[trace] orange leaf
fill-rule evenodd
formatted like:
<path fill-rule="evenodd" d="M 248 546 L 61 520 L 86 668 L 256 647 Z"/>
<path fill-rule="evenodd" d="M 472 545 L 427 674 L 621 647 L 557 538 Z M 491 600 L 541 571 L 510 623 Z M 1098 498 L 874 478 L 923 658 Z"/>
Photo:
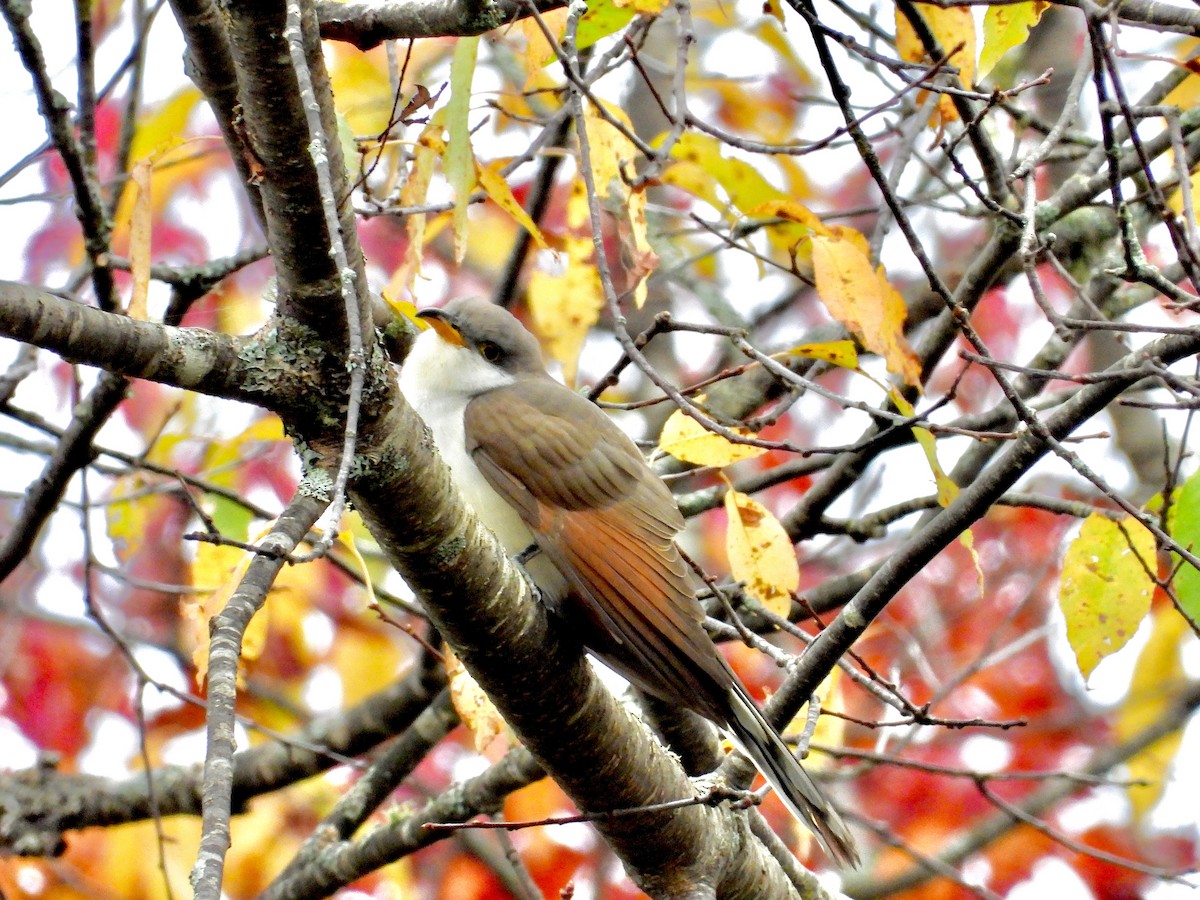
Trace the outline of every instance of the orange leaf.
<path fill-rule="evenodd" d="M 968 6 L 941 7 L 925 3 L 913 3 L 916 9 L 936 39 L 942 52 L 949 55 L 948 63 L 958 69 L 960 83 L 969 90 L 975 81 L 976 50 L 975 20 L 972 11 Z M 910 62 L 922 62 L 928 59 L 924 44 L 918 37 L 907 16 L 896 8 L 896 47 L 901 58 Z M 941 125 L 959 119 L 951 95 L 944 94 L 939 98 L 938 115 L 934 121 Z"/>
<path fill-rule="evenodd" d="M 499 171 L 509 161 L 501 159 L 484 166 L 476 162 L 476 174 L 478 182 L 491 199 L 513 218 L 518 223 L 527 230 L 541 249 L 546 250 L 550 249 L 540 229 L 516 200 L 508 183 Z"/>
<path fill-rule="evenodd" d="M 817 234 L 813 238 L 813 261 L 817 292 L 833 317 L 847 327 L 865 347 L 885 358 L 888 370 L 913 387 L 919 385 L 921 365 L 902 332 L 907 312 L 903 299 L 887 280 L 882 267 L 873 268 L 865 250 L 865 239 L 852 229 L 840 228 L 831 236 Z"/>

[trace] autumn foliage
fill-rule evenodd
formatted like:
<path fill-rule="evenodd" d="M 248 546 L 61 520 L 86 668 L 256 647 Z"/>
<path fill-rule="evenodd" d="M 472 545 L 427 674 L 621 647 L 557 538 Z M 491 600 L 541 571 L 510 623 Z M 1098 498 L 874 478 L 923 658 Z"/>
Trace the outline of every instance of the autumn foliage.
<path fill-rule="evenodd" d="M 538 336 L 556 375 L 599 398 L 650 453 L 690 522 L 682 545 L 715 587 L 704 597 L 715 636 L 758 701 L 784 693 L 785 728 L 860 840 L 864 866 L 839 873 L 846 896 L 930 900 L 1013 896 L 1174 897 L 1200 868 L 1188 726 L 1200 701 L 1195 649 L 1200 610 L 1200 479 L 1196 464 L 1200 162 L 1196 11 L 1023 2 L 980 7 L 885 2 L 874 19 L 852 4 L 596 1 L 581 18 L 558 3 L 502 4 L 512 20 L 484 33 L 462 21 L 435 36 L 369 32 L 356 3 L 299 3 L 321 34 L 332 97 L 315 89 L 345 163 L 331 215 L 355 213 L 348 265 L 378 296 L 366 344 L 400 354 L 414 309 L 477 293 L 510 305 Z M 254 359 L 263 380 L 220 391 L 189 388 L 187 367 L 128 381 L 118 349 L 19 323 L 34 307 L 21 285 L 53 302 L 203 335 L 275 337 L 303 290 L 272 278 L 288 237 L 268 228 L 278 173 L 295 162 L 320 211 L 310 147 L 282 161 L 237 142 L 245 128 L 192 67 L 217 51 L 197 45 L 193 4 L 84 3 L 76 29 L 0 0 L 14 44 L 7 101 L 26 116 L 0 161 L 0 207 L 11 246 L 0 275 L 0 411 L 0 895 L 6 898 L 186 897 L 201 838 L 211 623 L 248 582 L 257 546 L 330 458 L 345 421 L 304 422 L 305 396 L 274 397 L 272 378 L 304 353 Z M 588 823 L 567 795 L 521 745 L 430 624 L 423 582 L 396 574 L 400 540 L 351 508 L 335 523 L 322 519 L 276 576 L 241 641 L 236 690 L 238 769 L 221 891 L 231 899 L 289 895 L 312 871 L 315 836 L 368 861 L 297 896 L 408 898 L 640 897 L 647 880 Z M 769 794 L 757 809 L 804 866 L 829 871 L 821 850 Z M 378 801 L 349 826 L 333 824 L 352 788 L 382 782 Z M 426 829 L 427 813 L 532 825 L 511 830 Z M 340 299 L 323 293 L 320 314 L 287 339 L 330 340 L 312 322 L 344 319 Z M 403 848 L 369 857 L 372 837 L 404 832 Z M 333 404 L 329 384 L 312 378 L 312 405 Z M 48 112 L 52 89 L 71 99 Z"/>

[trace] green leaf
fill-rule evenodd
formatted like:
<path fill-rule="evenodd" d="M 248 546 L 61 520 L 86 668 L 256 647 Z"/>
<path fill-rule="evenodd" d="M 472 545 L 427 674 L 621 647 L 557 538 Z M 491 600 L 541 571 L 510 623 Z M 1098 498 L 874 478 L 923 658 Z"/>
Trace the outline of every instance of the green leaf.
<path fill-rule="evenodd" d="M 1180 545 L 1194 554 L 1200 555 L 1200 470 L 1187 479 L 1177 492 L 1172 523 L 1172 535 Z M 1176 596 L 1184 613 L 1194 625 L 1200 622 L 1200 571 L 1184 561 L 1179 567 L 1173 584 Z M 1173 561 L 1179 563 L 1179 558 L 1174 556 Z"/>
<path fill-rule="evenodd" d="M 983 45 L 979 58 L 977 80 L 981 80 L 988 75 L 1004 55 L 1010 50 L 1026 41 L 1030 31 L 1038 22 L 1043 12 L 1050 4 L 1044 0 L 1028 0 L 1030 1 L 1005 5 L 989 6 L 984 14 L 983 33 Z"/>
<path fill-rule="evenodd" d="M 213 522 L 221 535 L 235 540 L 244 541 L 248 539 L 250 523 L 254 520 L 254 514 L 243 505 L 223 496 L 213 495 L 212 500 L 211 515 Z"/>
<path fill-rule="evenodd" d="M 624 27 L 631 21 L 637 11 L 629 6 L 620 6 L 610 0 L 595 0 L 588 4 L 587 12 L 580 18 L 576 35 L 576 45 L 579 50 L 583 50 Z"/>
<path fill-rule="evenodd" d="M 1066 621 L 1068 639 L 1082 675 L 1087 679 L 1100 661 L 1125 646 L 1149 611 L 1154 588 L 1152 575 L 1157 569 L 1154 536 L 1140 523 L 1129 516 L 1118 523 L 1099 513 L 1094 513 L 1085 520 L 1079 535 L 1070 545 L 1064 559 L 1059 601 Z"/>
<path fill-rule="evenodd" d="M 465 255 L 467 236 L 467 211 L 470 197 L 476 186 L 475 159 L 471 144 L 468 118 L 471 89 L 479 42 L 479 37 L 462 37 L 457 40 L 451 64 L 450 99 L 446 107 L 448 140 L 444 166 L 445 175 L 455 193 L 455 205 L 453 216 L 454 254 L 456 262 L 461 262 Z"/>

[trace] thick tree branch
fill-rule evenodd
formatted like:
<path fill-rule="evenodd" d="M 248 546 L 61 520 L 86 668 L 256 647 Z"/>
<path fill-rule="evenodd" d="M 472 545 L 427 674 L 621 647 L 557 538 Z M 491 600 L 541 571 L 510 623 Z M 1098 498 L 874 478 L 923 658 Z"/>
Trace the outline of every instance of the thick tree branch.
<path fill-rule="evenodd" d="M 52 350 L 68 361 L 101 368 L 113 373 L 155 381 L 215 396 L 269 406 L 283 372 L 269 370 L 266 361 L 271 335 L 264 335 L 262 339 L 228 337 L 203 329 L 160 325 L 98 310 L 29 285 L 0 281 L 0 335 Z M 287 390 L 278 392 L 278 399 L 285 399 Z"/>
<path fill-rule="evenodd" d="M 232 59 L 237 73 L 239 109 L 248 149 L 253 157 L 267 225 L 267 236 L 278 279 L 278 308 L 282 319 L 295 321 L 305 333 L 287 337 L 300 343 L 323 342 L 338 359 L 329 365 L 344 368 L 347 326 L 342 299 L 343 274 L 331 258 L 325 216 L 322 208 L 312 154 L 314 148 L 303 110 L 304 102 L 283 33 L 287 21 L 283 3 L 239 4 L 230 8 L 226 18 Z M 333 180 L 332 189 L 341 204 L 341 237 L 357 288 L 360 322 L 373 321 L 352 204 L 344 201 L 349 192 L 339 141 L 326 139 L 322 148 Z M 326 136 L 338 134 L 338 127 L 312 9 L 305 3 L 306 63 L 320 108 L 321 125 Z"/>
<path fill-rule="evenodd" d="M 1126 25 L 1135 27 L 1146 26 L 1200 37 L 1200 11 L 1155 0 L 1124 0 L 1115 12 L 1117 20 Z M 1100 9 L 1092 0 L 1052 0 L 1057 5 L 1076 8 L 1085 12 L 1090 12 Z"/>
<path fill-rule="evenodd" d="M 371 49 L 384 41 L 434 37 L 478 35 L 531 15 L 531 6 L 541 12 L 564 7 L 566 0 L 496 0 L 486 3 L 469 0 L 396 0 L 384 4 L 363 0 L 342 3 L 335 0 L 318 0 L 315 5 L 323 38 L 348 42 L 363 50 Z"/>
<path fill-rule="evenodd" d="M 171 0 L 171 6 L 187 45 L 186 69 L 189 76 L 208 100 L 249 200 L 251 208 L 264 235 L 267 229 L 258 182 L 258 165 L 240 127 L 241 113 L 239 109 L 237 76 L 221 11 L 211 0 Z"/>
<path fill-rule="evenodd" d="M 597 681 L 578 646 L 562 642 L 547 622 L 545 611 L 528 597 L 522 580 L 448 487 L 447 473 L 423 441 L 423 428 L 377 364 L 368 379 L 352 496 L 377 540 L 412 586 L 425 596 L 431 617 L 536 756 L 585 810 L 630 808 L 691 795 L 692 787 L 676 763 Z M 269 242 L 279 275 L 280 297 L 274 351 L 296 353 L 320 340 L 328 354 L 311 373 L 320 375 L 304 396 L 345 397 L 345 327 L 340 298 L 341 274 L 330 264 L 317 192 L 295 77 L 282 40 L 283 10 L 277 3 L 230 8 L 230 40 L 250 147 L 263 168 L 261 184 Z M 671 886 L 696 875 L 783 897 L 789 889 L 783 875 L 737 817 L 709 809 L 693 808 L 625 817 L 600 823 L 601 831 L 651 893 L 670 894 Z M 340 417 L 284 410 L 285 418 L 313 451 L 335 465 L 342 445 Z M 327 135 L 336 132 L 319 48 L 312 48 L 308 62 Z M 342 232 L 356 272 L 362 268 L 346 204 Z M 340 172 L 342 163 L 331 154 L 330 170 Z"/>
<path fill-rule="evenodd" d="M 355 505 L 393 564 L 422 595 L 431 618 L 525 744 L 582 809 L 591 812 L 633 808 L 691 796 L 695 791 L 677 763 L 598 681 L 579 646 L 558 631 L 543 607 L 530 597 L 525 581 L 506 559 L 493 538 L 463 506 L 441 461 L 430 455 L 414 413 L 398 398 L 365 435 L 360 452 L 377 463 L 361 468 L 351 491 Z M 700 872 L 734 896 L 757 889 L 760 896 L 786 896 L 791 888 L 762 846 L 749 835 L 744 818 L 697 806 L 672 811 L 658 810 L 599 821 L 596 825 L 627 865 L 632 875 L 651 896 L 673 896 L 673 886 Z"/>

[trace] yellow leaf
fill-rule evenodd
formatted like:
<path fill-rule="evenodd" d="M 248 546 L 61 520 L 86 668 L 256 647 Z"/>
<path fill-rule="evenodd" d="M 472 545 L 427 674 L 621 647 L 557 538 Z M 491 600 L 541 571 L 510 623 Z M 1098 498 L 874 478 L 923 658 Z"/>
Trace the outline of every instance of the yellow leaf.
<path fill-rule="evenodd" d="M 143 160 L 155 163 L 148 177 L 152 177 L 154 184 L 152 212 L 161 213 L 177 187 L 192 177 L 210 162 L 201 158 L 185 158 L 192 153 L 181 153 L 188 121 L 202 94 L 194 88 L 185 88 L 172 95 L 150 114 L 139 120 L 130 149 L 130 160 L 135 165 Z M 117 247 L 126 247 L 134 214 L 135 192 L 131 185 L 121 192 L 113 218 L 114 223 L 113 244 Z M 171 165 L 162 165 L 169 154 Z"/>
<path fill-rule="evenodd" d="M 660 435 L 659 449 L 684 462 L 696 465 L 723 467 L 740 461 L 757 457 L 766 452 L 764 448 L 747 444 L 734 443 L 721 436 L 706 429 L 704 425 L 680 410 L 676 410 L 665 422 Z M 755 437 L 748 429 L 737 428 L 732 430 L 745 437 Z"/>
<path fill-rule="evenodd" d="M 181 605 L 185 641 L 191 645 L 198 686 L 202 686 L 207 676 L 208 656 L 210 641 L 209 623 L 226 605 L 248 569 L 253 556 L 239 548 L 202 542 L 197 547 L 196 558 L 191 567 L 190 578 L 192 593 L 185 597 Z M 265 637 L 266 617 L 264 608 L 251 621 L 246 633 L 246 641 L 260 644 Z"/>
<path fill-rule="evenodd" d="M 707 201 L 716 208 L 722 208 L 712 191 L 711 182 L 715 179 L 728 197 L 731 205 L 748 216 L 755 208 L 768 201 L 782 199 L 783 195 L 764 178 L 756 168 L 740 159 L 727 159 L 722 154 L 723 144 L 712 136 L 687 131 L 671 149 L 670 156 L 675 161 L 662 175 L 665 183 L 674 184 Z M 680 163 L 685 165 L 676 173 Z"/>
<path fill-rule="evenodd" d="M 914 438 L 923 451 L 935 479 L 939 505 L 946 508 L 958 496 L 959 488 L 944 471 L 937 456 L 935 435 L 926 428 L 914 425 L 911 429 Z M 889 390 L 889 395 L 901 414 L 910 418 L 915 415 L 915 410 L 897 389 Z"/>
<path fill-rule="evenodd" d="M 426 330 L 431 327 L 428 321 L 418 316 L 418 307 L 411 301 L 393 298 L 385 291 L 382 295 L 384 300 L 397 318 L 402 318 L 412 325 L 419 331 Z"/>
<path fill-rule="evenodd" d="M 724 211 L 725 207 L 717 191 L 717 183 L 703 164 L 689 160 L 676 160 L 661 174 L 662 183 L 676 187 L 688 194 L 704 201 L 715 209 Z"/>
<path fill-rule="evenodd" d="M 348 46 L 329 43 L 326 56 L 329 61 L 329 75 L 340 118 L 346 122 L 351 132 L 358 135 L 379 134 L 385 129 L 392 111 L 393 89 L 382 55 L 364 53 Z M 347 163 L 353 166 L 352 157 L 347 157 Z"/>
<path fill-rule="evenodd" d="M 618 227 L 621 237 L 622 258 L 630 279 L 636 283 L 633 296 L 636 307 L 641 308 L 647 297 L 647 277 L 658 268 L 659 257 L 650 246 L 646 213 L 646 194 L 644 189 L 628 192 L 627 202 L 622 208 L 624 214 L 618 216 Z"/>
<path fill-rule="evenodd" d="M 105 506 L 107 534 L 113 542 L 113 549 L 117 559 L 123 563 L 137 555 L 145 540 L 147 524 L 156 501 L 156 496 L 144 494 L 149 484 L 141 474 L 137 472 L 119 477 L 113 487 L 109 503 Z"/>
<path fill-rule="evenodd" d="M 748 215 L 753 218 L 767 218 L 776 217 L 785 219 L 802 227 L 804 236 L 815 234 L 831 234 L 830 229 L 822 222 L 818 216 L 802 204 L 788 197 L 774 197 L 747 211 Z"/>
<path fill-rule="evenodd" d="M 791 596 L 799 587 L 799 568 L 793 545 L 784 528 L 769 510 L 747 495 L 730 489 L 725 495 L 725 506 L 728 517 L 726 548 L 732 576 L 745 584 L 746 593 L 774 614 L 784 617 L 790 612 Z"/>
<path fill-rule="evenodd" d="M 633 9 L 637 14 L 652 15 L 658 15 L 668 4 L 669 0 L 613 0 L 615 6 Z M 589 3 L 589 8 L 593 5 Z"/>
<path fill-rule="evenodd" d="M 586 189 L 581 179 L 573 182 L 567 204 L 566 270 L 560 274 L 551 274 L 539 269 L 532 273 L 527 293 L 527 301 L 533 326 L 549 355 L 562 364 L 564 380 L 569 384 L 574 383 L 579 355 L 588 332 L 598 319 L 604 304 L 603 288 L 594 262 L 594 247 L 592 242 Z"/>
<path fill-rule="evenodd" d="M 911 429 L 914 439 L 922 450 L 935 480 L 938 504 L 946 509 L 958 496 L 961 488 L 946 474 L 937 455 L 936 438 L 929 429 L 914 425 Z M 969 554 L 976 572 L 980 595 L 982 597 L 985 585 L 985 575 L 981 559 L 975 546 L 973 533 L 967 528 L 959 535 L 958 539 Z M 894 404 L 902 414 L 911 418 L 915 416 L 915 410 L 899 390 L 891 388 L 888 393 Z"/>
<path fill-rule="evenodd" d="M 834 239 L 846 241 L 850 244 L 864 257 L 869 257 L 871 252 L 869 243 L 866 237 L 858 230 L 848 226 L 834 225 L 827 227 L 829 236 Z"/>
<path fill-rule="evenodd" d="M 789 355 L 822 360 L 841 367 L 851 369 L 858 368 L 857 353 L 854 342 L 844 339 L 825 342 L 804 344 L 796 347 L 788 351 Z"/>
<path fill-rule="evenodd" d="M 617 2 L 619 0 L 592 0 L 587 5 L 587 10 L 579 19 L 576 35 L 576 44 L 578 49 L 583 50 L 593 45 L 598 41 L 616 32 L 627 25 L 639 11 L 634 3 Z"/>
<path fill-rule="evenodd" d="M 575 43 L 578 50 L 585 50 L 604 38 L 624 28 L 638 14 L 656 16 L 665 8 L 668 0 L 591 0 L 578 23 Z M 536 19 L 526 18 L 518 26 L 525 38 L 526 50 L 523 55 L 526 71 L 532 79 L 538 71 L 558 58 Z M 559 9 L 542 13 L 541 20 L 556 42 L 561 42 L 565 32 L 567 10 Z"/>
<path fill-rule="evenodd" d="M 151 165 L 148 159 L 133 164 L 130 175 L 133 183 L 134 197 L 131 213 L 130 234 L 130 261 L 132 284 L 132 293 L 127 314 L 132 318 L 145 321 L 148 317 L 147 304 L 151 259 L 152 212 L 151 197 Z"/>
<path fill-rule="evenodd" d="M 949 55 L 948 63 L 959 70 L 959 80 L 965 88 L 972 88 L 975 78 L 976 42 L 974 16 L 969 6 L 941 7 L 925 3 L 913 4 L 935 37 L 942 52 Z M 910 62 L 922 62 L 928 59 L 925 47 L 906 16 L 897 7 L 896 14 L 896 47 L 901 58 Z M 938 109 L 941 124 L 957 120 L 958 115 L 951 96 L 944 94 L 940 97 Z"/>
<path fill-rule="evenodd" d="M 776 20 L 780 28 L 786 29 L 786 24 L 780 0 L 764 0 L 763 7 L 763 14 Z"/>
<path fill-rule="evenodd" d="M 646 297 L 645 279 L 657 267 L 658 258 L 648 243 L 645 209 L 646 199 L 643 190 L 632 190 L 622 175 L 624 167 L 639 156 L 639 151 L 623 132 L 590 104 L 584 119 L 596 191 L 606 210 L 616 221 L 623 261 L 627 272 L 634 285 L 634 302 L 640 308 Z M 611 119 L 621 123 L 631 133 L 632 123 L 622 109 L 606 103 L 604 110 Z"/>
<path fill-rule="evenodd" d="M 882 267 L 873 268 L 864 249 L 865 239 L 852 229 L 839 229 L 834 236 L 818 235 L 813 236 L 813 261 L 817 292 L 832 316 L 848 328 L 865 348 L 883 357 L 889 371 L 898 376 L 908 385 L 919 386 L 921 365 L 902 332 L 907 312 L 903 299 L 887 280 Z"/>
<path fill-rule="evenodd" d="M 835 234 L 811 210 L 793 199 L 781 196 L 767 200 L 746 212 L 749 218 L 775 220 L 763 229 L 771 243 L 785 258 L 790 267 L 794 261 L 804 262 L 806 266 L 811 266 L 812 240 L 813 235 L 828 235 Z"/>
<path fill-rule="evenodd" d="M 395 641 L 379 631 L 341 622 L 331 648 L 329 661 L 340 677 L 342 689 L 342 702 L 347 707 L 358 703 L 380 690 L 400 673 L 407 659 Z"/>
<path fill-rule="evenodd" d="M 478 182 L 491 199 L 513 218 L 518 223 L 527 230 L 540 248 L 546 250 L 550 249 L 545 240 L 540 229 L 514 197 L 508 183 L 499 171 L 509 161 L 501 159 L 484 166 L 476 162 L 476 174 Z"/>
<path fill-rule="evenodd" d="M 1059 604 L 1065 618 L 1068 639 L 1083 677 L 1088 678 L 1100 660 L 1122 648 L 1133 635 L 1149 611 L 1154 585 L 1151 573 L 1157 570 L 1155 542 L 1150 531 L 1130 516 L 1117 523 L 1100 513 L 1093 513 L 1084 522 L 1079 535 L 1069 546 L 1064 559 L 1060 587 Z"/>
<path fill-rule="evenodd" d="M 443 649 L 453 704 L 463 722 L 472 733 L 475 749 L 482 753 L 504 730 L 505 722 L 485 693 L 466 670 L 458 658 L 447 645 Z"/>
<path fill-rule="evenodd" d="M 113 246 L 119 249 L 130 246 L 134 216 L 157 214 L 163 210 L 179 185 L 191 178 L 210 163 L 202 158 L 187 158 L 188 154 L 176 158 L 172 151 L 184 144 L 188 119 L 200 98 L 199 90 L 189 88 L 177 92 L 153 112 L 139 121 L 130 146 L 130 155 L 135 175 L 138 162 L 149 164 L 145 174 L 146 181 L 154 180 L 154 200 L 147 199 L 139 200 L 150 208 L 136 213 L 134 206 L 143 192 L 131 178 L 121 192 L 113 217 Z M 171 166 L 162 166 L 163 159 L 169 154 L 173 157 Z"/>
<path fill-rule="evenodd" d="M 1051 4 L 1045 0 L 1029 0 L 1007 5 L 988 6 L 984 14 L 983 29 L 983 46 L 979 55 L 978 74 L 979 81 L 988 76 L 1001 58 L 1010 50 L 1026 41 L 1030 31 L 1038 22 L 1042 14 Z"/>
<path fill-rule="evenodd" d="M 445 113 L 445 107 L 434 114 L 419 136 L 414 149 L 408 176 L 400 192 L 400 204 L 404 207 L 415 207 L 424 204 L 437 160 L 445 154 L 445 144 L 442 138 Z M 385 291 L 395 293 L 411 288 L 414 279 L 418 275 L 426 241 L 432 237 L 426 232 L 427 218 L 426 213 L 415 213 L 407 217 L 406 228 L 408 243 L 404 260 L 392 277 Z"/>
<path fill-rule="evenodd" d="M 468 116 L 472 83 L 479 42 L 479 37 L 459 37 L 456 43 L 451 64 L 450 83 L 451 95 L 446 108 L 446 122 L 448 134 L 448 143 L 443 165 L 446 178 L 454 191 L 455 197 L 453 223 L 455 263 L 461 263 L 465 255 L 467 239 L 467 215 L 470 198 L 476 186 L 474 153 L 471 144 Z"/>
<path fill-rule="evenodd" d="M 161 155 L 163 151 L 178 145 L 186 131 L 187 123 L 193 110 L 202 97 L 201 93 L 195 87 L 184 87 L 166 100 L 149 116 L 139 120 L 130 149 L 130 159 L 134 161 L 145 159 L 153 155 Z"/>
<path fill-rule="evenodd" d="M 1194 38 L 1183 38 L 1174 44 L 1174 56 L 1176 61 L 1188 69 L 1189 74 L 1162 99 L 1163 106 L 1177 106 L 1183 109 L 1191 109 L 1200 104 L 1200 74 L 1193 63 L 1185 62 L 1193 57 L 1200 46 L 1200 42 Z"/>
<path fill-rule="evenodd" d="M 1122 742 L 1130 739 L 1168 714 L 1178 689 L 1187 679 L 1180 657 L 1182 644 L 1192 641 L 1192 633 L 1186 622 L 1172 606 L 1164 604 L 1152 617 L 1152 627 L 1149 641 L 1140 653 L 1128 694 L 1119 712 L 1116 724 L 1116 742 Z M 1126 789 L 1136 816 L 1140 819 L 1155 805 L 1162 795 L 1168 769 L 1179 749 L 1185 720 L 1180 720 L 1178 728 L 1126 762 L 1127 773 L 1132 783 Z"/>
<path fill-rule="evenodd" d="M 565 31 L 567 12 L 565 8 L 546 12 L 541 15 L 541 24 L 533 17 L 524 18 L 517 26 L 524 37 L 526 46 L 525 51 L 522 55 L 528 80 L 532 80 L 537 77 L 542 69 L 558 57 L 546 37 L 541 27 L 543 23 L 556 41 L 560 41 Z"/>

